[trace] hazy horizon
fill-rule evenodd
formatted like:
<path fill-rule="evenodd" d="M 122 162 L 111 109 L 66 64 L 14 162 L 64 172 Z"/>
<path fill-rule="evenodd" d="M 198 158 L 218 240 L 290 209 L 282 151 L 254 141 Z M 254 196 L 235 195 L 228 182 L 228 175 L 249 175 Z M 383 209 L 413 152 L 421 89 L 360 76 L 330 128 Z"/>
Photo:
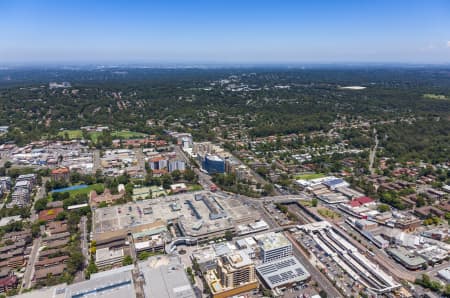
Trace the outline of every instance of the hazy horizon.
<path fill-rule="evenodd" d="M 446 64 L 450 62 L 450 2 L 441 0 L 427 1 L 319 1 L 309 2 L 287 1 L 200 1 L 191 2 L 179 1 L 134 1 L 130 3 L 125 1 L 79 1 L 73 2 L 48 0 L 38 1 L 0 1 L 0 64 L 207 64 L 340 64 L 359 63 Z"/>

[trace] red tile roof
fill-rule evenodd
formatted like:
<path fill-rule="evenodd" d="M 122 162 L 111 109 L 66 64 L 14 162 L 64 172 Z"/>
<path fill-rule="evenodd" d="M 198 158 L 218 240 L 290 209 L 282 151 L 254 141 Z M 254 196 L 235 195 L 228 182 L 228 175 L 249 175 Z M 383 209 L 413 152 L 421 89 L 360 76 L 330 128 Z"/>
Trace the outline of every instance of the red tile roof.
<path fill-rule="evenodd" d="M 6 278 L 0 279 L 0 287 L 12 286 L 13 285 L 17 283 L 17 276 L 13 275 L 7 277 Z"/>
<path fill-rule="evenodd" d="M 52 175 L 62 174 L 66 174 L 69 173 L 69 169 L 64 167 L 61 168 L 53 169 L 51 172 Z"/>
<path fill-rule="evenodd" d="M 348 204 L 352 207 L 358 207 L 362 205 L 358 202 L 360 201 L 354 200 L 350 201 Z"/>
<path fill-rule="evenodd" d="M 363 205 L 365 204 L 374 202 L 374 200 L 372 198 L 368 197 L 361 197 L 356 199 L 359 203 Z"/>

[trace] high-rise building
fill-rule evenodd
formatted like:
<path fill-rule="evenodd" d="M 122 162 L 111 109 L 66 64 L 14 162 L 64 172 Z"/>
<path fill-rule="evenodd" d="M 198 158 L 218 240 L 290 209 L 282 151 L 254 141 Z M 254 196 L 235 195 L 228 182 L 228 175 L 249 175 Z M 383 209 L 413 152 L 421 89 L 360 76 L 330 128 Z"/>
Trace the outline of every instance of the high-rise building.
<path fill-rule="evenodd" d="M 168 167 L 169 172 L 174 172 L 172 171 L 178 170 L 182 172 L 185 171 L 185 162 L 180 160 L 169 160 Z"/>
<path fill-rule="evenodd" d="M 12 183 L 11 177 L 6 176 L 4 177 L 0 177 L 0 184 L 2 185 L 5 192 L 10 191 Z"/>
<path fill-rule="evenodd" d="M 281 233 L 272 232 L 259 236 L 257 236 L 257 240 L 260 248 L 261 256 L 263 263 L 265 263 L 280 259 L 287 257 L 292 256 L 292 252 L 293 250 L 291 242 Z"/>
<path fill-rule="evenodd" d="M 225 171 L 225 160 L 216 155 L 209 155 L 207 154 L 203 156 L 199 155 L 199 161 L 201 162 L 202 168 L 210 174 L 220 173 L 224 173 Z"/>
<path fill-rule="evenodd" d="M 258 287 L 258 283 L 256 275 L 255 266 L 253 262 L 247 254 L 243 251 L 237 251 L 217 257 L 217 269 L 216 269 L 218 280 L 210 283 L 211 288 L 214 298 L 230 297 L 245 292 L 247 292 Z"/>
<path fill-rule="evenodd" d="M 150 168 L 153 170 L 161 170 L 167 167 L 168 159 L 164 157 L 154 157 L 156 158 L 152 158 L 149 162 Z"/>

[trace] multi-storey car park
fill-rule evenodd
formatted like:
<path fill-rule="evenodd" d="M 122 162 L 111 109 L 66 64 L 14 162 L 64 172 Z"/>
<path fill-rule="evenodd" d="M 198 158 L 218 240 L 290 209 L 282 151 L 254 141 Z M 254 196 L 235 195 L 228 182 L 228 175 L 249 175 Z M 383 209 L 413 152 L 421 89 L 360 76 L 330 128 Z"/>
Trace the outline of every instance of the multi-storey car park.
<path fill-rule="evenodd" d="M 380 269 L 358 251 L 356 247 L 343 238 L 335 228 L 327 221 L 323 221 L 299 226 L 299 228 L 312 237 L 318 247 L 322 250 L 348 274 L 352 278 L 366 288 L 375 293 L 387 293 L 401 287 L 393 278 Z"/>
<path fill-rule="evenodd" d="M 182 194 L 148 200 L 142 200 L 121 205 L 95 209 L 93 217 L 93 235 L 95 240 L 113 238 L 119 235 L 124 238 L 129 234 L 143 232 L 148 229 L 154 229 L 154 223 L 161 222 L 165 225 L 172 225 L 175 232 L 171 234 L 175 240 L 180 239 L 185 241 L 204 242 L 217 238 L 224 237 L 226 231 L 235 232 L 240 225 L 255 223 L 262 217 L 255 209 L 243 208 L 242 203 L 236 199 L 230 198 L 222 198 L 217 195 L 205 191 Z"/>

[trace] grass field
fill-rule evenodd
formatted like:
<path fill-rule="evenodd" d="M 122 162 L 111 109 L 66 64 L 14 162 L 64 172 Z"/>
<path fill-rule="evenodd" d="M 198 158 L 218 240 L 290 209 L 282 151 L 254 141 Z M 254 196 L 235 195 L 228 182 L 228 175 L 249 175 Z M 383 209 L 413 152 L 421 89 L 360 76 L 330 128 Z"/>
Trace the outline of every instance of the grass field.
<path fill-rule="evenodd" d="M 329 209 L 323 208 L 318 208 L 317 211 L 321 216 L 331 219 L 336 219 L 341 217 L 340 214 L 337 213 Z"/>
<path fill-rule="evenodd" d="M 295 179 L 302 180 L 310 180 L 325 177 L 325 174 L 319 173 L 316 173 L 312 174 L 303 174 L 297 175 L 296 174 Z"/>
<path fill-rule="evenodd" d="M 69 191 L 71 197 L 73 197 L 78 194 L 88 194 L 93 190 L 94 190 L 98 193 L 102 193 L 104 191 L 104 187 L 103 184 L 97 183 L 99 184 L 94 184 L 90 185 L 86 188 L 75 190 Z"/>
<path fill-rule="evenodd" d="M 308 207 L 312 207 L 312 203 L 311 201 L 303 200 L 299 200 L 298 202 L 303 206 Z"/>
<path fill-rule="evenodd" d="M 194 185 L 190 185 L 188 186 L 189 190 L 194 191 L 198 191 L 203 190 L 202 186 L 198 184 L 192 184 Z"/>
<path fill-rule="evenodd" d="M 146 137 L 147 135 L 143 133 L 130 131 L 126 130 L 122 130 L 120 131 L 114 131 L 111 133 L 113 138 L 120 139 L 129 139 Z M 82 131 L 80 130 L 63 130 L 58 133 L 58 135 L 64 137 L 67 132 L 69 139 L 81 139 L 82 137 Z M 95 142 L 97 141 L 97 137 L 102 134 L 100 133 L 102 132 L 89 132 L 92 141 Z"/>

